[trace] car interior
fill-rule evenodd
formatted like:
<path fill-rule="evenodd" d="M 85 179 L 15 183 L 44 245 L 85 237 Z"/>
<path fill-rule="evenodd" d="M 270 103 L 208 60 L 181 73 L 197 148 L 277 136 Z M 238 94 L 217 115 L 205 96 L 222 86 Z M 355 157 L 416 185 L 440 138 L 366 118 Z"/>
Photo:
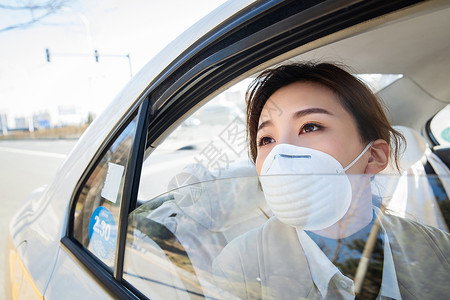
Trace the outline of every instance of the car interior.
<path fill-rule="evenodd" d="M 450 27 L 449 16 L 450 8 L 440 9 L 436 8 L 427 13 L 410 14 L 372 28 L 353 33 L 349 37 L 336 41 L 295 57 L 291 60 L 327 60 L 340 62 L 351 67 L 359 74 L 394 74 L 403 75 L 399 79 L 378 91 L 377 95 L 385 102 L 394 125 L 400 125 L 424 132 L 427 121 L 448 104 L 450 96 L 450 88 L 445 82 L 450 74 L 448 50 L 450 46 L 445 29 Z M 362 23 L 359 27 L 365 27 Z"/>
<path fill-rule="evenodd" d="M 450 180 L 449 161 L 450 149 L 448 145 L 438 145 L 429 125 L 435 115 L 450 104 L 450 86 L 446 83 L 450 75 L 450 40 L 447 35 L 450 24 L 450 7 L 426 3 L 363 23 L 325 37 L 283 55 L 276 60 L 260 67 L 258 71 L 275 65 L 300 61 L 324 61 L 342 64 L 369 85 L 385 105 L 387 114 L 395 128 L 405 136 L 406 142 L 405 149 L 400 161 L 400 172 L 392 166 L 382 173 L 387 177 L 379 176 L 372 182 L 373 188 L 381 190 L 386 197 L 383 204 L 397 216 L 413 219 L 448 232 L 450 224 Z M 225 220 L 217 221 L 213 227 L 211 221 L 221 217 L 210 212 L 222 208 L 225 202 L 214 205 L 195 193 L 202 189 L 214 190 L 212 184 L 222 178 L 222 189 L 232 190 L 236 187 L 230 178 L 238 178 L 245 190 L 261 191 L 258 187 L 258 181 L 250 179 L 255 174 L 253 166 L 245 160 L 228 168 L 227 174 L 210 173 L 198 164 L 189 165 L 184 158 L 195 146 L 179 144 L 172 162 L 184 166 L 171 175 L 170 184 L 163 183 L 160 197 L 151 196 L 143 183 L 140 188 L 139 207 L 131 214 L 137 226 L 133 225 L 136 243 L 148 248 L 146 253 L 152 252 L 151 248 L 164 248 L 159 237 L 149 239 L 150 234 L 145 234 L 144 224 L 150 220 L 159 224 L 164 224 L 163 232 L 171 231 L 170 238 L 182 244 L 192 265 L 174 277 L 169 276 L 174 264 L 180 266 L 173 254 L 167 252 L 156 254 L 162 259 L 169 286 L 186 286 L 186 281 L 191 288 L 169 289 L 159 284 L 148 284 L 149 279 L 154 283 L 159 280 L 155 274 L 150 275 L 145 282 L 137 280 L 141 261 L 134 261 L 133 256 L 129 256 L 125 278 L 135 285 L 152 293 L 174 293 L 178 296 L 194 297 L 202 294 L 201 289 L 213 299 L 216 295 L 210 281 L 203 279 L 210 277 L 210 265 L 218 253 L 230 240 L 267 220 L 272 214 L 264 203 L 263 194 L 252 195 L 252 199 L 259 199 L 245 207 L 239 207 L 240 212 L 245 211 L 248 217 L 243 219 L 241 215 L 228 215 L 226 221 L 236 226 L 221 226 Z M 215 240 L 217 248 L 206 250 L 195 237 L 201 228 L 207 228 L 209 238 Z M 196 226 L 190 234 L 180 229 L 180 224 L 173 220 L 184 213 Z M 181 129 L 194 128 L 203 122 L 199 114 L 193 113 L 178 129 L 184 134 Z M 154 152 L 144 164 L 141 182 L 147 182 L 145 164 L 153 162 Z M 205 104 L 210 119 L 214 109 L 222 108 Z M 241 98 L 238 106 L 243 107 L 243 91 L 235 94 Z M 154 182 L 163 181 L 162 175 L 153 178 Z M 179 203 L 179 207 L 170 206 L 171 201 Z M 233 119 L 220 121 L 222 126 Z M 195 255 L 203 249 L 201 259 Z M 212 193 L 207 199 L 218 199 Z M 187 208 L 196 202 L 195 210 Z M 243 197 L 238 192 L 233 198 Z M 176 130 L 170 133 L 172 137 L 177 134 Z M 208 146 L 207 142 L 199 148 Z M 199 263 L 209 265 L 200 267 Z M 396 175 L 395 180 L 389 175 Z"/>
<path fill-rule="evenodd" d="M 436 145 L 429 124 L 434 116 L 449 104 L 450 88 L 444 83 L 450 74 L 449 40 L 445 36 L 445 28 L 449 28 L 450 24 L 448 17 L 450 8 L 438 9 L 434 8 L 427 12 L 413 13 L 335 42 L 331 43 L 295 57 L 291 60 L 324 60 L 339 61 L 355 70 L 360 74 L 395 74 L 399 76 L 385 86 L 381 86 L 376 93 L 385 105 L 392 122 L 406 138 L 405 149 L 400 162 L 406 183 L 397 182 L 390 192 L 394 196 L 386 206 L 402 216 L 421 220 L 425 223 L 448 231 L 448 197 L 450 190 L 448 179 L 435 184 L 425 179 L 420 183 L 408 179 L 407 175 L 420 174 L 428 174 L 432 180 L 439 180 L 439 176 L 433 178 L 433 174 L 449 176 L 449 146 Z M 384 171 L 385 174 L 392 174 L 396 171 L 391 167 Z"/>

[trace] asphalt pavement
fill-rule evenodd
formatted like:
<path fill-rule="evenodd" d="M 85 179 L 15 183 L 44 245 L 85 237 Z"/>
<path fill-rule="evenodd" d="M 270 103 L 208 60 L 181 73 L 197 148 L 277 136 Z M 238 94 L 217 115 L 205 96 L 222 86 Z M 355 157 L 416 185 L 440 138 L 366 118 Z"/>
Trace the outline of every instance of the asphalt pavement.
<path fill-rule="evenodd" d="M 53 179 L 59 167 L 75 145 L 76 140 L 20 140 L 16 141 L 0 141 L 0 202 L 1 206 L 0 213 L 0 299 L 3 299 L 4 281 L 5 283 L 4 272 L 5 264 L 4 260 L 7 234 L 9 221 L 20 206 L 30 193 L 37 188 L 50 183 Z"/>

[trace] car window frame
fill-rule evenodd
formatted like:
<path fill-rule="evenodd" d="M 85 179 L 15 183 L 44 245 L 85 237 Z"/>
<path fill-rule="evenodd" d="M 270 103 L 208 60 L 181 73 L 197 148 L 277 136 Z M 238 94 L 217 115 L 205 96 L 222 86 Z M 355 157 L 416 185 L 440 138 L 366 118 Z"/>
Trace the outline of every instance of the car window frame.
<path fill-rule="evenodd" d="M 124 258 L 125 238 L 128 220 L 128 211 L 133 198 L 137 199 L 137 190 L 134 186 L 139 183 L 139 179 L 142 165 L 143 151 L 145 143 L 145 137 L 144 130 L 146 130 L 149 117 L 149 101 L 147 97 L 139 104 L 137 108 L 131 110 L 116 128 L 117 128 L 107 139 L 95 156 L 80 179 L 74 191 L 75 191 L 71 200 L 69 217 L 65 236 L 61 240 L 61 245 L 71 257 L 80 262 L 80 265 L 89 273 L 93 275 L 92 277 L 101 286 L 112 295 L 121 299 L 143 299 L 137 290 L 131 293 L 125 286 L 117 283 L 122 282 L 123 262 Z M 126 169 L 123 190 L 122 202 L 120 206 L 115 259 L 113 273 L 109 271 L 106 265 L 92 254 L 85 250 L 81 245 L 74 237 L 74 212 L 77 201 L 83 187 L 100 161 L 111 146 L 135 117 L 138 118 L 132 141 L 132 145 Z"/>
<path fill-rule="evenodd" d="M 149 148 L 162 137 L 168 135 L 168 129 L 192 111 L 194 107 L 209 99 L 218 91 L 228 86 L 249 72 L 254 72 L 269 61 L 275 63 L 274 58 L 283 61 L 282 55 L 310 42 L 377 17 L 399 10 L 422 1 L 418 0 L 382 2 L 355 1 L 348 7 L 348 1 L 325 1 L 300 7 L 290 16 L 286 18 L 279 16 L 285 6 L 299 3 L 293 0 L 287 1 L 270 0 L 252 4 L 239 12 L 192 45 L 163 70 L 147 87 L 133 109 L 116 128 L 120 128 L 110 135 L 81 178 L 70 203 L 70 212 L 66 234 L 61 240 L 62 247 L 73 258 L 111 295 L 120 299 L 148 299 L 122 278 L 125 242 L 128 216 L 137 206 L 137 194 L 144 153 Z M 129 161 L 124 187 L 124 195 L 119 217 L 116 259 L 113 275 L 98 260 L 81 248 L 79 244 L 71 238 L 74 206 L 81 187 L 105 152 L 132 118 L 138 115 L 139 119 L 132 148 L 133 156 Z M 277 15 L 280 20 L 271 21 L 271 15 Z"/>
<path fill-rule="evenodd" d="M 431 129 L 431 123 L 433 119 L 436 115 L 435 113 L 426 123 L 425 126 L 425 131 L 430 142 L 431 142 L 432 146 L 432 147 L 440 145 L 436 138 L 435 137 Z"/>
<path fill-rule="evenodd" d="M 302 6 L 296 1 L 268 1 L 263 4 L 249 6 L 248 18 L 252 18 L 252 24 L 245 24 L 245 16 L 240 13 L 236 15 L 236 20 L 230 20 L 230 25 L 238 21 L 242 22 L 240 27 L 232 28 L 225 26 L 221 27 L 192 46 L 179 57 L 161 75 L 157 85 L 151 88 L 152 100 L 151 104 L 154 111 L 154 117 L 148 125 L 157 129 L 149 132 L 148 141 L 150 147 L 170 127 L 180 118 L 209 96 L 252 70 L 256 72 L 260 67 L 270 61 L 304 45 L 339 31 L 417 3 L 423 0 L 395 1 L 388 3 L 381 1 L 370 2 L 366 1 L 355 1 L 350 7 L 347 1 L 324 1 L 315 5 L 311 0 L 308 7 Z M 275 16 L 288 4 L 291 11 L 291 15 L 272 24 L 267 24 L 270 17 L 266 16 L 272 12 Z M 296 11 L 298 5 L 304 10 Z"/>

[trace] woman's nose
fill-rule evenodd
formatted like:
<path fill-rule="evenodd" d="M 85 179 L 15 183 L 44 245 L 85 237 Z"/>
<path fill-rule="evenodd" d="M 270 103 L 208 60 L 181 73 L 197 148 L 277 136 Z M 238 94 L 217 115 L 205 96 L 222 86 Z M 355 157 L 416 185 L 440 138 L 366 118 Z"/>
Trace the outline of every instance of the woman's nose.
<path fill-rule="evenodd" d="M 283 136 L 282 136 L 278 139 L 277 144 L 288 144 L 296 146 L 301 146 L 301 144 L 297 135 L 285 135 Z"/>

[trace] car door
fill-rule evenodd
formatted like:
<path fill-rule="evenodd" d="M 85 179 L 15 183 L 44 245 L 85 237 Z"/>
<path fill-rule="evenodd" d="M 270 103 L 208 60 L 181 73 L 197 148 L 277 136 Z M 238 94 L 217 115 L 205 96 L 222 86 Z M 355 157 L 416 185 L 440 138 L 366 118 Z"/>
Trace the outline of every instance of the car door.
<path fill-rule="evenodd" d="M 181 298 L 210 296 L 219 297 L 213 292 L 208 295 L 203 286 L 205 281 L 191 265 L 193 259 L 185 245 L 181 246 L 168 225 L 160 226 L 149 220 L 159 234 L 172 241 L 169 248 L 177 248 L 177 254 L 185 263 L 184 267 L 173 272 L 174 257 L 169 255 L 166 249 L 154 240 L 146 242 L 142 237 L 138 220 L 161 206 L 171 186 L 180 194 L 194 195 L 199 184 L 209 181 L 211 177 L 217 178 L 228 172 L 221 183 L 232 190 L 237 178 L 249 177 L 242 184 L 255 185 L 258 181 L 247 164 L 244 113 L 242 106 L 243 92 L 234 94 L 239 100 L 235 103 L 230 95 L 239 83 L 259 70 L 287 59 L 295 53 L 306 50 L 314 41 L 369 19 L 406 7 L 415 1 L 373 2 L 355 1 L 350 4 L 346 1 L 260 1 L 240 10 L 184 51 L 156 77 L 152 79 L 137 101 L 138 109 L 131 110 L 104 143 L 80 179 L 72 198 L 67 228 L 52 276 L 44 297 L 59 298 L 69 290 L 73 295 L 86 297 L 139 298 L 143 299 L 171 295 Z M 250 196 L 255 200 L 248 208 L 252 217 L 240 230 L 247 230 L 271 216 L 260 201 L 259 194 Z M 153 249 L 160 263 L 159 267 L 149 264 L 142 275 L 138 258 Z M 183 172 L 186 162 L 196 163 L 204 177 L 192 182 L 189 173 Z M 185 142 L 178 145 L 175 136 L 182 136 Z M 220 232 L 216 238 L 222 241 L 224 232 Z M 213 218 L 205 213 L 199 217 Z M 118 150 L 123 154 L 118 160 Z M 171 211 L 167 218 L 177 212 Z"/>

